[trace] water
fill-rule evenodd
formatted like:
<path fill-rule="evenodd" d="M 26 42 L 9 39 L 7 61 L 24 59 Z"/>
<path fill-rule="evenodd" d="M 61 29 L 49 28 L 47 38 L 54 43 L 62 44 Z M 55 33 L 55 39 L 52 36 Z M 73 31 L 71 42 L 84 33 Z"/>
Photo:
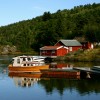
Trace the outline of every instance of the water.
<path fill-rule="evenodd" d="M 31 77 L 19 77 L 11 75 L 8 74 L 8 72 L 7 67 L 11 60 L 11 58 L 14 56 L 0 56 L 0 100 L 99 100 L 100 98 L 100 79 L 94 79 L 96 80 L 90 79 L 73 79 L 49 78 L 39 78 L 39 76 Z M 65 65 L 77 66 L 81 65 L 81 66 L 85 65 L 84 66 L 90 67 L 96 64 L 99 65 L 100 65 L 99 63 L 94 63 L 88 64 L 90 63 L 86 63 L 80 64 L 79 62 L 79 65 L 75 63 L 69 63 L 65 64 L 65 63 L 62 65 L 66 66 Z M 55 65 L 57 64 L 53 63 L 53 67 L 57 66 Z M 62 64 L 62 63 L 61 63 L 60 68 Z"/>

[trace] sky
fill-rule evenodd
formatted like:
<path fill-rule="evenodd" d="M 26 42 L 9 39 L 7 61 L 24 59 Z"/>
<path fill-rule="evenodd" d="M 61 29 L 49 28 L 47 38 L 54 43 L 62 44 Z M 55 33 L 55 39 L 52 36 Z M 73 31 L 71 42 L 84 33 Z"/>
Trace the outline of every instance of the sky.
<path fill-rule="evenodd" d="M 30 19 L 34 18 L 38 16 L 40 16 L 44 14 L 44 12 L 48 12 L 49 11 L 50 13 L 54 13 L 58 11 L 59 10 L 70 9 L 74 8 L 74 6 L 84 5 L 87 4 L 100 3 L 100 0 L 0 0 L 0 26 L 4 26 L 7 25 L 21 21 Z"/>

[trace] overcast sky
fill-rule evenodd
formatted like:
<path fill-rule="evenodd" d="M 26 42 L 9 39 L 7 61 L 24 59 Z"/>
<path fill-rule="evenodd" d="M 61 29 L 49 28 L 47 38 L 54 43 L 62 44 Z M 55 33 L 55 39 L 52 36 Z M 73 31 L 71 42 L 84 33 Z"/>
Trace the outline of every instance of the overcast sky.
<path fill-rule="evenodd" d="M 49 11 L 51 13 L 53 13 L 60 9 L 61 10 L 66 9 L 70 9 L 74 7 L 75 6 L 83 5 L 87 4 L 100 3 L 100 0 L 0 0 L 0 26 L 2 26 L 17 22 L 24 20 L 26 20 L 34 18 L 38 16 L 43 15 L 43 13 Z"/>

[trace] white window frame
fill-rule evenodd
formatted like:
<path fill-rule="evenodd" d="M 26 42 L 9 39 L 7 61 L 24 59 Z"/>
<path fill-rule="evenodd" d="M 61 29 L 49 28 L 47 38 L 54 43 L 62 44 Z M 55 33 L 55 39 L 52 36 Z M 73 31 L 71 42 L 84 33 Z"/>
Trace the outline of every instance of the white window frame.
<path fill-rule="evenodd" d="M 72 51 L 72 47 L 69 47 L 69 50 Z"/>

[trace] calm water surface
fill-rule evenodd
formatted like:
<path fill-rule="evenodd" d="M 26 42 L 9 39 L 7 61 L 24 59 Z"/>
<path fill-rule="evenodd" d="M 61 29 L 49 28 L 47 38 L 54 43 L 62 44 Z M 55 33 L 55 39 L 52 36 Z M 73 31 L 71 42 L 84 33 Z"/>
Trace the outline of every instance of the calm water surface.
<path fill-rule="evenodd" d="M 100 100 L 100 79 L 94 79 L 96 80 L 88 79 L 67 79 L 49 78 L 42 78 L 36 77 L 32 78 L 28 77 L 29 78 L 23 77 L 17 77 L 9 75 L 8 72 L 7 67 L 11 60 L 11 58 L 14 56 L 0 56 L 0 100 Z M 96 65 L 93 63 L 89 64 L 89 63 L 80 64 L 78 65 L 78 62 L 77 64 L 71 63 L 71 66 L 74 65 L 79 66 L 79 65 L 83 65 L 91 67 L 91 66 Z M 100 64 L 96 64 L 99 65 L 100 65 Z"/>

